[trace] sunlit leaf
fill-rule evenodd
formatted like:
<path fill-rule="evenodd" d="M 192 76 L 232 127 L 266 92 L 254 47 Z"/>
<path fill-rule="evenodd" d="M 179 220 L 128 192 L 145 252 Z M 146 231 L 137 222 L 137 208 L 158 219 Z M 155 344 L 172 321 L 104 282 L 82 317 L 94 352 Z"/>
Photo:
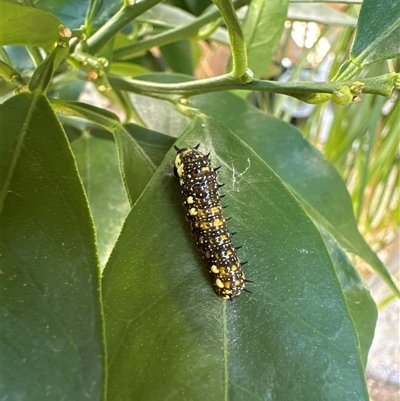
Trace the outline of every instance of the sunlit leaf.
<path fill-rule="evenodd" d="M 61 21 L 53 15 L 51 13 L 19 4 L 6 1 L 0 1 L 0 45 L 22 45 L 48 47 L 55 43 L 59 36 L 59 32 Z"/>

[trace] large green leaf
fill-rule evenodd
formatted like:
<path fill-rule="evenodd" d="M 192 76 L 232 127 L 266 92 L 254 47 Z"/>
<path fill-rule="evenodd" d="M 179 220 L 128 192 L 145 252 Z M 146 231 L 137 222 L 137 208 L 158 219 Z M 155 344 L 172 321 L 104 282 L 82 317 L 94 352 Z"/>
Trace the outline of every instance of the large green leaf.
<path fill-rule="evenodd" d="M 104 266 L 113 248 L 120 231 L 123 223 L 130 210 L 129 203 L 120 174 L 116 144 L 112 141 L 93 137 L 86 133 L 79 139 L 73 142 L 72 147 L 79 170 L 86 192 L 96 229 L 98 248 L 101 266 Z"/>
<path fill-rule="evenodd" d="M 0 45 L 21 45 L 34 46 L 49 47 L 56 42 L 59 36 L 59 28 L 62 22 L 51 13 L 34 8 L 2 0 L 0 3 Z"/>
<path fill-rule="evenodd" d="M 237 232 L 236 244 L 244 246 L 238 256 L 250 262 L 245 267 L 246 275 L 255 282 L 247 286 L 254 294 L 243 294 L 232 302 L 224 301 L 213 293 L 206 267 L 197 253 L 185 219 L 179 185 L 172 172 L 175 151 L 171 150 L 130 213 L 104 273 L 103 285 L 109 365 L 108 392 L 112 400 L 217 400 L 289 400 L 304 401 L 368 399 L 355 329 L 328 253 L 317 229 L 282 182 L 253 151 L 216 120 L 197 117 L 177 143 L 181 148 L 201 142 L 201 150 L 210 151 L 214 165 L 222 164 L 220 180 L 226 183 L 224 203 L 229 204 L 227 216 L 234 216 L 229 228 Z"/>
<path fill-rule="evenodd" d="M 0 106 L 1 124 L 1 146 L 3 157 L 2 191 L 5 196 L 2 213 L 2 281 L 1 285 L 2 307 L 1 341 L 2 345 L 2 399 L 30 401 L 57 400 L 101 400 L 103 391 L 104 369 L 99 272 L 93 227 L 84 193 L 66 137 L 45 96 L 24 93 L 10 99 Z"/>
<path fill-rule="evenodd" d="M 311 145 L 307 142 L 296 128 L 288 124 L 259 111 L 242 100 L 228 93 L 214 93 L 193 98 L 193 105 L 218 119 L 239 136 L 259 154 L 282 180 L 292 189 L 308 213 L 332 235 L 345 250 L 356 253 L 366 260 L 384 279 L 398 295 L 399 292 L 390 275 L 381 261 L 370 248 L 357 229 L 357 223 L 353 214 L 351 201 L 343 181 L 331 164 Z"/>
<path fill-rule="evenodd" d="M 297 195 L 305 210 L 336 239 L 344 249 L 357 254 L 366 260 L 383 278 L 396 294 L 400 294 L 396 285 L 380 259 L 370 248 L 358 230 L 349 195 L 342 179 L 334 168 L 302 135 L 295 127 L 266 114 L 258 110 L 241 99 L 229 93 L 212 93 L 191 98 L 191 106 L 200 108 L 204 112 L 216 118 L 222 122 L 257 152 L 260 156 L 291 189 Z M 166 103 L 156 99 L 149 100 L 140 95 L 133 95 L 134 106 L 141 116 L 151 128 L 170 135 L 178 135 L 177 127 L 185 126 L 188 119 L 180 115 Z M 152 74 L 142 78 L 147 80 L 166 83 L 186 81 L 188 77 L 164 74 Z"/>

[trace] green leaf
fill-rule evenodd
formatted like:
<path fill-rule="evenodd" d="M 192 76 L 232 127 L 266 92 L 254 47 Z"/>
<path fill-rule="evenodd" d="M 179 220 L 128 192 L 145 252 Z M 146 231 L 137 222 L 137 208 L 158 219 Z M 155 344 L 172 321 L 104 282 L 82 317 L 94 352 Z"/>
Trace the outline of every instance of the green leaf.
<path fill-rule="evenodd" d="M 114 62 L 110 64 L 109 71 L 111 74 L 116 75 L 126 76 L 133 77 L 144 74 L 148 73 L 149 71 L 148 69 L 138 64 L 136 64 L 125 62 Z"/>
<path fill-rule="evenodd" d="M 189 75 L 193 75 L 194 71 L 193 59 L 192 58 L 190 42 L 187 40 L 182 40 L 159 47 L 164 59 L 173 72 L 185 74 Z"/>
<path fill-rule="evenodd" d="M 84 185 L 95 225 L 100 261 L 102 267 L 107 261 L 121 229 L 124 221 L 130 210 L 129 202 L 124 188 L 119 169 L 118 157 L 116 144 L 112 141 L 93 137 L 88 134 L 84 134 L 81 138 L 73 142 L 72 147 L 82 180 Z"/>
<path fill-rule="evenodd" d="M 129 132 L 151 160 L 155 166 L 159 166 L 164 158 L 169 149 L 172 147 L 176 139 L 167 135 L 162 134 L 158 132 L 149 130 L 143 127 L 131 123 L 124 125 L 125 129 Z"/>
<path fill-rule="evenodd" d="M 64 25 L 72 29 L 74 28 L 79 29 L 81 25 L 83 25 L 85 21 L 85 16 L 88 11 L 89 1 L 87 0 L 84 1 L 80 0 L 36 0 L 35 5 L 36 7 L 46 11 L 50 11 L 62 21 Z M 107 3 L 112 10 L 112 4 L 117 0 L 108 0 Z M 100 21 L 104 24 L 105 20 Z M 94 3 L 91 0 L 90 3 Z M 98 23 L 100 20 L 98 17 Z"/>
<path fill-rule="evenodd" d="M 116 115 L 111 112 L 84 103 L 59 101 L 53 99 L 52 104 L 56 111 L 64 115 L 79 117 L 89 120 L 101 126 L 113 134 L 117 145 L 121 172 L 124 183 L 130 203 L 133 205 L 139 197 L 155 171 L 155 166 L 149 158 L 133 138 L 125 129 Z"/>
<path fill-rule="evenodd" d="M 2 178 L 2 189 L 6 195 L 1 217 L 2 235 L 2 281 L 1 285 L 2 305 L 2 325 L 1 334 L 3 371 L 2 376 L 2 399 L 40 401 L 45 398 L 55 400 L 101 400 L 104 389 L 104 352 L 103 348 L 99 272 L 93 227 L 84 193 L 66 137 L 46 98 L 40 95 L 24 93 L 10 99 L 0 106 L 2 151 L 5 156 L 4 164 L 6 171 Z"/>
<path fill-rule="evenodd" d="M 54 44 L 59 37 L 59 28 L 62 22 L 52 14 L 35 8 L 2 0 L 0 3 L 0 45 L 17 45 L 38 46 L 47 48 Z"/>
<path fill-rule="evenodd" d="M 399 43 L 400 33 L 400 4 L 398 0 L 383 0 L 379 1 L 371 0 L 364 0 L 362 4 L 355 38 L 350 51 L 350 58 L 340 68 L 333 80 L 348 80 L 356 76 L 360 69 L 370 64 L 380 61 L 400 56 L 400 47 Z"/>
<path fill-rule="evenodd" d="M 364 0 L 361 7 L 356 35 L 350 52 L 352 62 L 361 68 L 369 64 L 395 57 L 400 55 L 400 4 L 398 0 L 382 0 L 378 1 L 372 0 Z"/>
<path fill-rule="evenodd" d="M 297 129 L 286 123 L 259 111 L 242 100 L 228 93 L 214 93 L 193 98 L 193 106 L 198 107 L 208 114 L 218 119 L 234 132 L 258 153 L 261 157 L 288 186 L 292 189 L 307 212 L 334 237 L 345 250 L 356 253 L 368 262 L 379 273 L 395 293 L 400 294 L 397 288 L 382 262 L 370 248 L 358 231 L 357 224 L 353 214 L 351 201 L 343 180 L 329 162 L 312 145 L 308 143 Z"/>
<path fill-rule="evenodd" d="M 180 26 L 189 25 L 196 22 L 196 18 L 191 14 L 179 8 L 166 4 L 158 4 L 138 17 L 138 21 L 153 25 L 157 27 L 174 28 Z M 211 32 L 210 38 L 225 44 L 229 45 L 229 37 L 225 28 L 217 28 Z"/>
<path fill-rule="evenodd" d="M 197 253 L 186 221 L 178 182 L 172 171 L 175 150 L 171 150 L 129 215 L 104 273 L 103 285 L 109 364 L 108 388 L 110 398 L 119 399 L 163 400 L 168 399 L 203 401 L 206 393 L 207 400 L 289 400 L 304 401 L 368 399 L 355 330 L 329 255 L 317 229 L 282 182 L 253 151 L 216 120 L 202 116 L 194 120 L 177 144 L 181 147 L 192 146 L 200 141 L 203 152 L 210 151 L 213 165 L 222 165 L 219 180 L 226 183 L 224 203 L 229 204 L 230 229 L 237 232 L 235 244 L 244 245 L 239 254 L 242 260 L 250 260 L 245 267 L 246 276 L 255 282 L 247 286 L 254 294 L 243 294 L 232 302 L 224 301 L 213 293 L 206 267 Z"/>
<path fill-rule="evenodd" d="M 151 98 L 141 95 L 130 93 L 129 96 L 132 102 L 133 106 L 140 116 L 142 120 L 149 129 L 163 133 L 173 137 L 178 137 L 185 128 L 186 128 L 190 121 L 188 117 L 184 116 L 171 105 L 171 104 L 161 100 Z M 169 83 L 168 79 L 173 79 L 171 75 L 167 74 L 153 74 L 145 76 L 145 79 L 150 79 L 153 77 L 159 77 L 163 76 Z M 176 81 L 176 75 L 175 77 L 175 83 Z"/>
<path fill-rule="evenodd" d="M 156 27 L 173 28 L 180 26 L 189 24 L 196 20 L 196 19 L 193 15 L 182 9 L 168 4 L 158 4 L 149 10 L 148 10 L 138 17 L 137 20 L 143 23 L 147 23 L 152 25 Z"/>
<path fill-rule="evenodd" d="M 56 46 L 53 50 L 48 56 L 38 67 L 34 72 L 30 80 L 29 85 L 29 90 L 44 93 L 46 92 L 51 83 L 54 73 L 61 62 L 65 59 L 69 52 L 69 47 L 65 44 L 61 44 Z"/>
<path fill-rule="evenodd" d="M 361 358 L 364 368 L 365 369 L 367 363 L 368 353 L 373 340 L 378 312 L 375 303 L 370 294 L 369 290 L 353 265 L 344 252 L 339 246 L 337 242 L 321 227 L 319 227 L 328 250 L 331 256 L 332 261 L 341 286 L 353 321 L 356 329 L 359 341 Z"/>
<path fill-rule="evenodd" d="M 274 0 L 270 1 L 260 0 L 251 1 L 245 21 L 243 25 L 243 31 L 245 38 L 247 50 L 249 67 L 254 74 L 255 78 L 261 78 L 270 62 L 281 37 L 283 30 L 288 8 L 289 0 Z"/>

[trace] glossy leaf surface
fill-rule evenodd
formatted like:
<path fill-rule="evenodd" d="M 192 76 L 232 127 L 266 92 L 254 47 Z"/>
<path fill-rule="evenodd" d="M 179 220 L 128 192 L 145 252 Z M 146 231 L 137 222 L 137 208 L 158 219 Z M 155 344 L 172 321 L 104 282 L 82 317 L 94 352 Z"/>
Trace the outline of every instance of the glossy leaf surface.
<path fill-rule="evenodd" d="M 299 199 L 306 211 L 333 236 L 345 250 L 356 253 L 369 262 L 391 287 L 393 291 L 398 292 L 397 288 L 382 262 L 370 248 L 358 231 L 357 224 L 353 214 L 351 201 L 343 180 L 329 162 L 312 145 L 307 142 L 296 128 L 275 118 L 263 113 L 234 96 L 226 93 L 215 93 L 194 98 L 193 104 L 212 116 L 216 117 L 254 149 L 260 156 L 293 191 Z"/>
<path fill-rule="evenodd" d="M 116 144 L 112 141 L 93 137 L 86 133 L 84 136 L 73 142 L 72 147 L 79 170 L 86 192 L 96 229 L 98 249 L 101 266 L 104 266 L 107 261 L 121 229 L 124 221 L 130 210 L 130 206 L 120 174 Z"/>
<path fill-rule="evenodd" d="M 25 93 L 10 99 L 1 106 L 1 145 L 4 159 L 2 182 L 2 190 L 5 195 L 2 213 L 2 281 L 1 285 L 2 305 L 2 363 L 5 368 L 2 373 L 2 399 L 29 401 L 41 401 L 45 398 L 61 400 L 102 400 L 104 373 L 104 357 L 99 286 L 99 272 L 93 227 L 84 193 L 66 137 L 46 98 Z"/>
<path fill-rule="evenodd" d="M 67 102 L 52 100 L 53 105 L 57 111 L 65 115 L 74 116 L 84 118 L 95 123 L 104 128 L 113 134 L 117 145 L 120 167 L 123 180 L 131 205 L 133 205 L 141 194 L 153 174 L 155 170 L 155 166 L 134 139 L 126 130 L 119 120 L 117 116 L 111 112 L 84 103 L 74 102 Z"/>
<path fill-rule="evenodd" d="M 243 27 L 243 32 L 245 37 L 247 49 L 249 67 L 253 72 L 256 78 L 261 78 L 271 60 L 279 41 L 284 28 L 284 24 L 287 13 L 289 1 L 275 0 L 271 1 L 259 0 L 255 0 L 250 3 L 249 8 Z"/>
<path fill-rule="evenodd" d="M 360 352 L 364 369 L 367 363 L 368 353 L 371 346 L 374 335 L 378 311 L 374 301 L 371 296 L 368 288 L 359 274 L 357 270 L 335 240 L 320 227 L 321 232 L 331 258 L 350 312 L 352 318 L 356 329 L 359 341 Z"/>
<path fill-rule="evenodd" d="M 395 57 L 400 55 L 400 2 L 397 0 L 382 0 L 378 1 L 372 0 L 364 0 L 360 12 L 355 40 L 351 49 L 351 60 L 357 65 L 361 67 L 375 62 Z"/>
<path fill-rule="evenodd" d="M 59 27 L 62 22 L 49 12 L 44 11 L 31 7 L 6 1 L 1 1 L 0 6 L 0 45 L 22 45 L 48 47 L 55 43 L 59 36 Z M 40 24 L 36 23 L 40 20 Z"/>
<path fill-rule="evenodd" d="M 227 302 L 214 295 L 207 269 L 195 249 L 184 214 L 179 185 L 172 172 L 175 151 L 171 150 L 129 215 L 115 249 L 104 272 L 103 291 L 105 307 L 109 364 L 109 396 L 121 400 L 138 398 L 151 400 L 180 399 L 203 400 L 206 393 L 208 400 L 248 400 L 255 399 L 311 401 L 347 399 L 368 400 L 366 392 L 356 333 L 330 258 L 319 232 L 281 181 L 254 152 L 217 121 L 203 116 L 195 119 L 178 142 L 179 147 L 192 146 L 199 141 L 204 152 L 210 151 L 213 165 L 222 165 L 219 181 L 225 182 L 223 203 L 229 205 L 226 215 L 235 217 L 229 224 L 230 229 L 237 232 L 235 243 L 244 247 L 238 252 L 242 260 L 250 260 L 245 267 L 246 276 L 255 282 L 247 286 L 254 294 L 243 294 L 232 302 Z"/>

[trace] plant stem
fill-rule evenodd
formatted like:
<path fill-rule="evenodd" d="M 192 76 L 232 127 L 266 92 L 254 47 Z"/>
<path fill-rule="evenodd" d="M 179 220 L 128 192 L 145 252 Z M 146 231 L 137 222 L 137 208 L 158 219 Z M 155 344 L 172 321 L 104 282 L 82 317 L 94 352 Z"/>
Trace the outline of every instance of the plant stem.
<path fill-rule="evenodd" d="M 245 75 L 248 66 L 247 57 L 247 51 L 243 31 L 231 0 L 212 0 L 219 9 L 227 27 L 230 39 L 230 44 L 232 52 L 232 76 L 235 78 L 239 78 Z"/>
<path fill-rule="evenodd" d="M 181 99 L 210 92 L 223 91 L 235 89 L 252 90 L 285 94 L 295 97 L 305 95 L 311 95 L 317 93 L 325 93 L 332 94 L 344 85 L 351 87 L 356 81 L 316 82 L 282 82 L 263 80 L 255 80 L 245 85 L 240 78 L 236 78 L 231 74 L 226 74 L 221 76 L 200 80 L 169 84 L 165 84 L 139 80 L 129 80 L 114 76 L 109 76 L 109 82 L 115 89 L 128 91 L 175 102 Z M 369 93 L 378 94 L 384 96 L 389 96 L 396 82 L 400 75 L 395 73 L 391 73 L 377 77 L 363 79 L 363 93 Z"/>
<path fill-rule="evenodd" d="M 186 39 L 197 35 L 199 30 L 205 25 L 220 17 L 220 11 L 216 8 L 212 8 L 196 19 L 191 23 L 186 25 L 180 26 L 162 33 L 155 35 L 150 38 L 138 42 L 123 46 L 115 50 L 113 60 L 126 60 L 144 53 L 146 51 L 153 47 L 168 44 L 182 39 Z M 248 3 L 248 0 L 234 0 L 234 8 L 238 8 Z"/>
<path fill-rule="evenodd" d="M 163 0 L 147 0 L 131 5 L 125 3 L 121 9 L 95 33 L 86 41 L 84 49 L 88 53 L 93 54 L 97 52 L 115 35 L 124 27 L 135 18 Z"/>

